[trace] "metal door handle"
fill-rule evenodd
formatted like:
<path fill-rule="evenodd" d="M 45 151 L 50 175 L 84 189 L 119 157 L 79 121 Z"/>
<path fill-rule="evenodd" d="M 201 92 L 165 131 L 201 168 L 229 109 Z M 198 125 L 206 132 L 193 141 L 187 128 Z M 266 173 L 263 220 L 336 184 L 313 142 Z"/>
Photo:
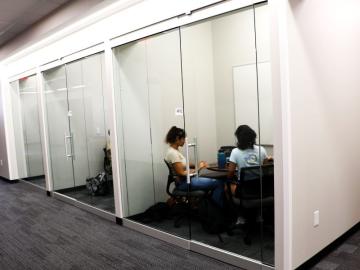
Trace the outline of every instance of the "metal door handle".
<path fill-rule="evenodd" d="M 69 139 L 73 136 L 69 135 L 65 135 L 67 134 L 65 132 L 64 136 L 65 152 L 65 154 L 67 158 L 68 159 L 72 157 L 72 154 L 69 154 L 68 151 L 67 145 L 68 139 Z"/>
<path fill-rule="evenodd" d="M 75 159 L 75 155 L 74 140 L 74 135 L 72 132 L 70 138 L 71 148 L 71 155 L 73 159 L 74 161 Z"/>
<path fill-rule="evenodd" d="M 191 177 L 194 176 L 198 177 L 198 161 L 197 144 L 197 140 L 195 136 L 193 143 L 188 143 L 188 140 L 189 139 L 185 138 L 186 162 L 187 177 L 187 182 L 189 185 L 191 181 Z M 189 157 L 189 149 L 190 147 L 194 147 L 195 163 L 195 173 L 190 174 L 190 167 L 189 162 L 190 164 Z"/>

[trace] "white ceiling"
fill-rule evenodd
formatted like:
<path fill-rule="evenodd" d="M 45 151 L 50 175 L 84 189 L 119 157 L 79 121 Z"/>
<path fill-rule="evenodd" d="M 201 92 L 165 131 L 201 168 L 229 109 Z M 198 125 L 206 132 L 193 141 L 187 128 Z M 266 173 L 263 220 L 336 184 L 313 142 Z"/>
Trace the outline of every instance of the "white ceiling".
<path fill-rule="evenodd" d="M 4 44 L 11 39 L 28 28 L 33 24 L 53 11 L 57 8 L 70 0 L 0 0 L 0 46 Z"/>

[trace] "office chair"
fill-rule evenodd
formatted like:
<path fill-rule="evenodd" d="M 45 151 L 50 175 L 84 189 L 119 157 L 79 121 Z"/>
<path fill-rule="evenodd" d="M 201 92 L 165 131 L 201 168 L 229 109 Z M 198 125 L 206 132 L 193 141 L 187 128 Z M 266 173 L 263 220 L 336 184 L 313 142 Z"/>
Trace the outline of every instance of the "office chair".
<path fill-rule="evenodd" d="M 184 191 L 180 190 L 176 188 L 175 181 L 177 181 L 179 177 L 183 178 L 182 181 L 186 181 L 185 177 L 177 175 L 172 165 L 164 159 L 164 161 L 167 166 L 169 171 L 166 189 L 167 194 L 174 199 L 176 203 L 173 207 L 172 211 L 176 217 L 175 216 L 174 226 L 178 228 L 181 224 L 182 220 L 187 217 L 191 214 L 192 210 L 189 203 L 192 199 L 196 199 L 200 200 L 208 193 L 203 190 L 198 190 L 190 191 L 192 190 Z M 174 188 L 170 191 L 172 185 Z"/>
<path fill-rule="evenodd" d="M 240 175 L 240 180 L 237 187 L 235 196 L 238 200 L 234 199 L 235 204 L 238 204 L 245 219 L 244 227 L 245 231 L 244 242 L 249 245 L 251 244 L 251 228 L 257 226 L 257 218 L 259 218 L 262 226 L 264 222 L 263 218 L 265 213 L 270 213 L 269 221 L 273 224 L 274 202 L 274 168 L 273 164 L 241 168 Z"/>

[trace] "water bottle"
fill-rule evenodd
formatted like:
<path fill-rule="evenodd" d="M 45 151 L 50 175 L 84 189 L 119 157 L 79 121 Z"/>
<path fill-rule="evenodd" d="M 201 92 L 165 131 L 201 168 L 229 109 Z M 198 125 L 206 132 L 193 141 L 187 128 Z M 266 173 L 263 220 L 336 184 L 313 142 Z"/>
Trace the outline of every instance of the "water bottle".
<path fill-rule="evenodd" d="M 221 168 L 225 168 L 226 163 L 226 159 L 224 151 L 220 151 L 219 149 L 217 158 L 218 160 L 218 167 Z"/>

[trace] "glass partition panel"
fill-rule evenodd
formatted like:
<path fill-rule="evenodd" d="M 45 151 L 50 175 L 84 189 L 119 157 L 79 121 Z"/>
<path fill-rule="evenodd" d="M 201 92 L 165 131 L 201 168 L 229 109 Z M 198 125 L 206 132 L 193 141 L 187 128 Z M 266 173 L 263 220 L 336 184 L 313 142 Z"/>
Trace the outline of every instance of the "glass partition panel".
<path fill-rule="evenodd" d="M 39 93 L 37 88 L 36 75 L 19 80 L 19 87 L 21 102 L 24 133 L 26 149 L 26 153 L 28 169 L 28 177 L 32 177 L 39 176 L 43 177 L 44 173 L 42 154 L 40 131 L 39 112 L 38 95 Z"/>
<path fill-rule="evenodd" d="M 16 149 L 15 150 L 17 164 L 18 172 L 18 178 L 27 178 L 27 161 L 25 151 L 25 141 L 23 128 L 22 117 L 21 102 L 19 90 L 19 81 L 15 81 L 10 83 L 10 89 L 11 89 L 10 93 L 11 97 L 12 113 L 12 120 L 14 132 L 14 137 Z"/>
<path fill-rule="evenodd" d="M 13 125 L 15 133 L 17 164 L 19 177 L 32 182 L 34 184 L 45 187 L 45 185 L 41 142 L 40 131 L 38 95 L 36 75 L 25 77 L 17 81 L 11 83 L 11 95 L 12 107 Z"/>
<path fill-rule="evenodd" d="M 263 163 L 266 164 L 262 167 L 261 176 L 261 191 L 262 199 L 261 210 L 262 236 L 263 240 L 262 249 L 262 260 L 265 264 L 274 265 L 274 168 L 273 153 L 274 149 L 273 140 L 273 104 L 272 99 L 271 76 L 270 56 L 269 27 L 268 7 L 266 3 L 255 5 L 254 11 L 255 17 L 257 57 L 258 92 L 259 106 L 259 143 L 266 152 L 266 158 Z"/>
<path fill-rule="evenodd" d="M 44 72 L 45 89 L 50 147 L 52 166 L 52 177 L 54 185 L 54 190 L 80 201 L 110 212 L 115 213 L 112 177 L 111 160 L 111 150 L 108 133 L 110 134 L 106 119 L 107 115 L 104 104 L 103 84 L 104 68 L 104 56 L 102 52 L 67 64 L 63 66 Z"/>
<path fill-rule="evenodd" d="M 241 185 L 240 172 L 244 166 L 254 166 L 258 165 L 259 148 L 255 139 L 255 134 L 259 134 L 259 125 L 257 81 L 254 12 L 253 7 L 249 7 L 186 26 L 180 28 L 183 70 L 185 126 L 188 136 L 196 145 L 193 157 L 194 163 L 207 160 L 208 168 L 202 168 L 199 172 L 199 178 L 193 176 L 192 183 L 197 181 L 202 185 L 206 184 L 210 194 L 198 205 L 192 204 L 192 209 L 198 208 L 198 212 L 191 220 L 191 239 L 228 251 L 261 261 L 262 257 L 262 240 L 260 219 L 261 211 L 260 195 L 253 209 L 248 209 L 245 205 L 243 198 L 239 197 Z M 245 140 L 238 143 L 239 138 L 233 134 L 241 125 L 240 134 L 240 140 L 244 140 L 241 134 L 245 133 Z M 256 193 L 260 194 L 260 186 L 256 185 Z M 233 176 L 228 179 L 229 170 Z M 255 215 L 255 222 L 250 222 Z M 248 138 L 249 133 L 252 139 Z"/>
<path fill-rule="evenodd" d="M 48 128 L 49 147 L 51 163 L 51 172 L 53 184 L 53 190 L 57 190 L 74 187 L 73 166 L 71 157 L 69 137 L 68 105 L 67 100 L 67 91 L 65 66 L 60 66 L 43 72 L 44 86 L 44 91 L 46 103 L 46 112 Z"/>
<path fill-rule="evenodd" d="M 182 129 L 184 125 L 183 114 L 180 45 L 179 31 L 176 29 L 117 47 L 114 52 L 116 93 L 117 97 L 116 101 L 120 152 L 122 156 L 121 162 L 122 178 L 127 180 L 123 184 L 126 188 L 126 193 L 124 194 L 125 216 L 134 221 L 140 222 L 169 233 L 188 238 L 189 234 L 186 207 L 186 190 L 182 196 L 168 200 L 168 190 L 171 194 L 174 188 L 174 182 L 167 188 L 167 183 L 170 173 L 164 160 L 168 147 L 165 142 L 165 137 L 169 129 L 174 125 Z M 179 203 L 179 215 L 171 216 L 169 208 L 177 199 Z"/>

